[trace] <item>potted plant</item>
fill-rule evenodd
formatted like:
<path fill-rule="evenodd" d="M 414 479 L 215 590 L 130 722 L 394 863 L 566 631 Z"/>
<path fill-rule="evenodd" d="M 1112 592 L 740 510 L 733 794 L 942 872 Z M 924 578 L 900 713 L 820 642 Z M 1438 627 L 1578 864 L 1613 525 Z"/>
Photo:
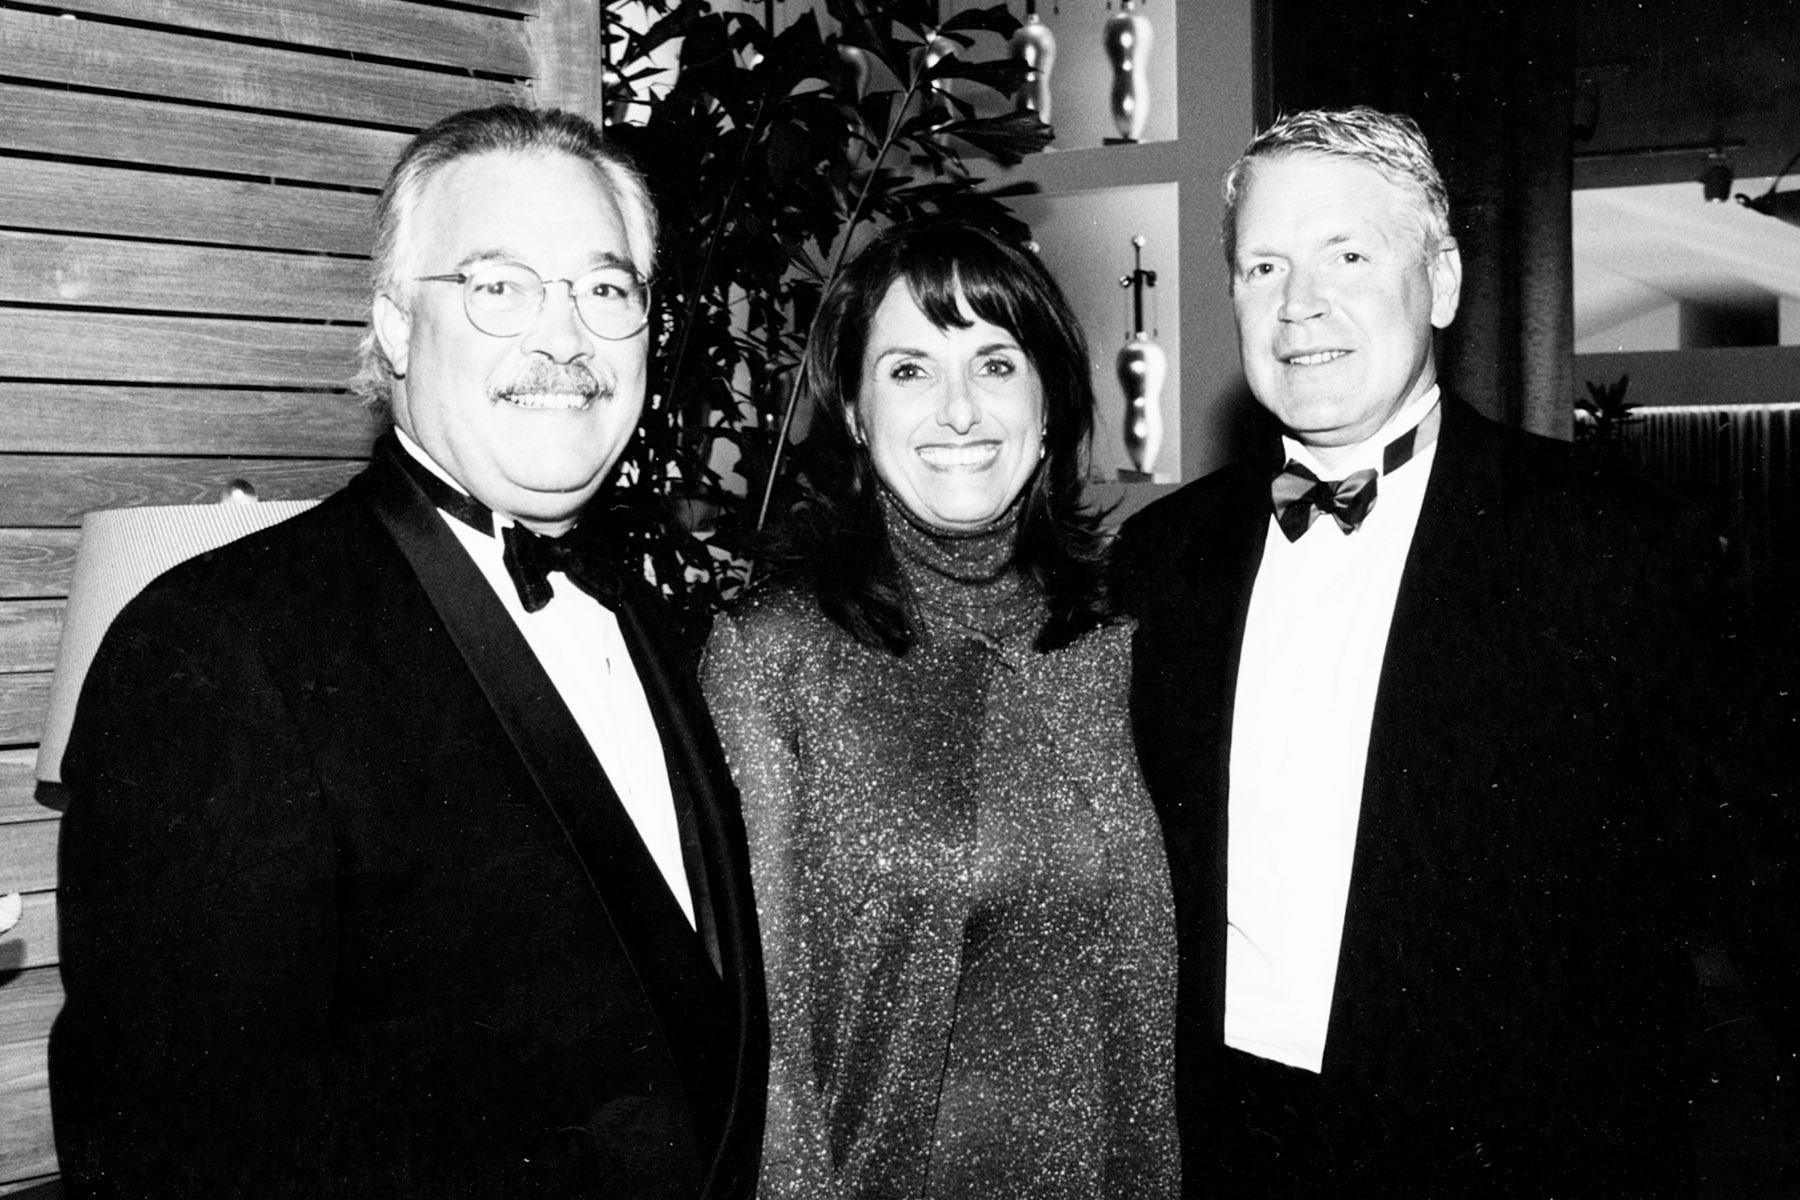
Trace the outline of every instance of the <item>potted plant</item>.
<path fill-rule="evenodd" d="M 1048 144 L 1050 128 L 1011 104 L 1027 72 L 1005 49 L 1020 22 L 1000 3 L 938 20 L 937 5 L 926 0 L 827 0 L 825 23 L 808 11 L 773 32 L 771 3 L 762 16 L 718 12 L 705 0 L 631 0 L 655 19 L 636 32 L 614 21 L 605 42 L 613 100 L 649 116 L 608 129 L 647 174 L 662 218 L 650 401 L 638 436 L 628 448 L 614 505 L 662 590 L 691 616 L 701 620 L 744 584 L 754 532 L 792 486 L 795 468 L 787 444 L 804 434 L 807 414 L 794 411 L 794 374 L 822 289 L 856 248 L 888 223 L 930 213 L 972 214 L 1026 239 L 1030 233 L 1007 209 L 1005 190 L 985 189 L 974 167 L 1011 162 Z M 675 76 L 657 62 L 680 42 Z"/>

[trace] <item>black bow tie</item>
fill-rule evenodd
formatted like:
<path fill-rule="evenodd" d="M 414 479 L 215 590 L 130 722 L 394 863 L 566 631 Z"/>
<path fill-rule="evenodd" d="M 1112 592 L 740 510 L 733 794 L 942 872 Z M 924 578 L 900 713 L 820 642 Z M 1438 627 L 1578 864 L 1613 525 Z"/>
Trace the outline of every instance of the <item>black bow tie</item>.
<path fill-rule="evenodd" d="M 561 571 L 588 595 L 608 606 L 615 604 L 623 590 L 620 549 L 600 533 L 612 522 L 589 519 L 562 537 L 546 537 L 516 524 L 502 530 L 503 563 L 527 612 L 538 612 L 550 602 L 554 594 L 547 577 L 550 571 Z M 394 456 L 435 507 L 488 537 L 494 536 L 494 513 L 483 502 L 455 488 L 396 443 L 391 449 Z"/>
<path fill-rule="evenodd" d="M 617 602 L 623 587 L 622 576 L 607 554 L 573 532 L 561 537 L 542 536 L 523 526 L 514 523 L 501 532 L 504 545 L 503 563 L 517 590 L 522 605 L 527 612 L 537 612 L 546 606 L 554 596 L 547 574 L 558 570 L 594 599 L 610 606 Z"/>
<path fill-rule="evenodd" d="M 1376 497 L 1378 472 L 1371 468 L 1355 472 L 1342 480 L 1322 481 L 1303 464 L 1290 460 L 1272 482 L 1271 493 L 1277 523 L 1290 542 L 1299 540 L 1321 513 L 1329 513 L 1345 533 L 1356 531 L 1372 507 Z"/>
<path fill-rule="evenodd" d="M 1322 480 L 1302 464 L 1290 459 L 1271 482 L 1271 497 L 1278 526 L 1290 542 L 1297 541 L 1321 514 L 1329 513 L 1345 534 L 1356 531 L 1375 504 L 1379 475 L 1392 473 L 1412 458 L 1420 427 L 1407 430 L 1384 448 L 1382 471 L 1370 468 L 1354 472 L 1342 480 Z"/>

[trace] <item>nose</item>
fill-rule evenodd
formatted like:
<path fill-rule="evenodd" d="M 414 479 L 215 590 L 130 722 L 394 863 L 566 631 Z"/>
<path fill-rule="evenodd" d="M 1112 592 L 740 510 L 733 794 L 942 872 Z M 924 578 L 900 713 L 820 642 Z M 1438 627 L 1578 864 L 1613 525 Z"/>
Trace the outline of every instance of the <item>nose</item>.
<path fill-rule="evenodd" d="M 981 412 L 969 383 L 960 373 L 952 372 L 946 376 L 940 397 L 937 415 L 938 423 L 949 428 L 959 435 L 965 435 L 981 418 Z"/>
<path fill-rule="evenodd" d="M 1329 306 L 1315 272 L 1300 265 L 1289 270 L 1284 284 L 1279 315 L 1284 322 L 1300 322 L 1326 315 L 1329 311 Z"/>
<path fill-rule="evenodd" d="M 539 353 L 559 363 L 572 362 L 592 356 L 592 344 L 586 328 L 581 322 L 574 300 L 572 282 L 565 280 L 546 280 L 543 303 L 533 322 L 522 335 L 521 348 L 525 353 Z"/>

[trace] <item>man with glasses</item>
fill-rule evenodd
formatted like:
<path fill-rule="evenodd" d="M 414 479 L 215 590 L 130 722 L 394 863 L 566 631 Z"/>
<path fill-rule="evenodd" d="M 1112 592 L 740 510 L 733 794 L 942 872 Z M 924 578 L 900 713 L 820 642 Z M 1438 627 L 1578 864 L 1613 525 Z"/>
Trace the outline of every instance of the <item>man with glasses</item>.
<path fill-rule="evenodd" d="M 357 386 L 394 418 L 365 473 L 310 513 L 169 572 L 125 610 L 98 655 L 69 749 L 60 906 L 66 1006 L 52 1033 L 51 1078 L 59 1157 L 71 1196 L 733 1197 L 751 1194 L 760 1137 L 766 1035 L 756 934 L 735 793 L 690 675 L 691 651 L 602 520 L 581 520 L 634 431 L 644 403 L 655 217 L 642 183 L 585 119 L 503 106 L 458 114 L 423 132 L 403 153 L 378 204 L 373 318 Z"/>

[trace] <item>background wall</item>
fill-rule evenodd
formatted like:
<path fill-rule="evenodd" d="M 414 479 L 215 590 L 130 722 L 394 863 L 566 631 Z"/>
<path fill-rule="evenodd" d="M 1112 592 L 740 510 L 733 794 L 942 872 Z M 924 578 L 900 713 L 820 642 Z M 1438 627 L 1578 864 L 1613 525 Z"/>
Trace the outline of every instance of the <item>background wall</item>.
<path fill-rule="evenodd" d="M 0 1195 L 27 1188 L 55 1172 L 45 1073 L 46 1032 L 61 1002 L 55 920 L 56 812 L 39 805 L 32 777 L 36 745 L 82 513 L 110 506 L 214 501 L 231 479 L 250 480 L 265 500 L 324 496 L 356 473 L 377 426 L 343 389 L 367 307 L 366 261 L 373 196 L 408 134 L 455 109 L 507 99 L 584 100 L 598 17 L 553 0 L 488 0 L 456 9 L 392 0 L 79 0 L 50 8 L 0 7 L 0 387 L 0 889 L 25 893 L 24 919 L 0 940 Z"/>

